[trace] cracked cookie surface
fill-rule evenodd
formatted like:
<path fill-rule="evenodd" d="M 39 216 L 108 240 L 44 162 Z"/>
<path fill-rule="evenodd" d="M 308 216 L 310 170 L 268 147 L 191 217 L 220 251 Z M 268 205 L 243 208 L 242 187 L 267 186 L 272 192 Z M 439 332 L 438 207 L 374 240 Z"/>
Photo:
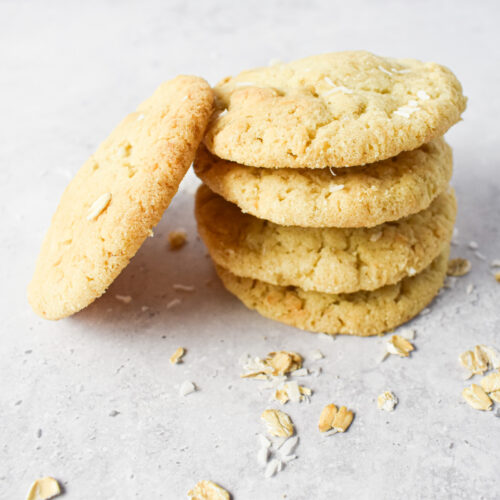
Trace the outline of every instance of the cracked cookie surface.
<path fill-rule="evenodd" d="M 449 69 L 436 63 L 405 59 L 383 58 L 364 51 L 354 51 L 317 55 L 285 64 L 245 71 L 236 76 L 223 79 L 215 88 L 218 111 L 208 128 L 205 143 L 210 151 L 219 157 L 246 165 L 270 168 L 316 168 L 353 166 L 376 162 L 416 148 L 443 134 L 459 119 L 467 104 L 459 81 Z"/>
<path fill-rule="evenodd" d="M 140 104 L 136 111 L 125 118 L 79 170 L 64 192 L 42 245 L 32 280 L 28 288 L 28 299 L 36 313 L 48 319 L 59 319 L 81 310 L 102 294 L 134 255 L 159 220 L 169 204 L 192 161 L 213 109 L 213 91 L 202 78 L 188 76 L 180 76 L 161 85 L 150 98 Z"/>
<path fill-rule="evenodd" d="M 332 334 L 345 334 L 363 336 L 375 335 L 389 331 L 414 317 L 431 302 L 441 287 L 445 278 L 449 251 L 449 246 L 424 270 L 415 276 L 406 278 L 396 284 L 383 287 L 374 291 L 364 291 L 351 294 L 327 294 L 319 292 L 308 292 L 295 287 L 281 287 L 258 280 L 238 277 L 221 266 L 216 266 L 216 270 L 226 289 L 239 298 L 248 308 L 257 310 L 261 315 L 304 330 Z"/>
<path fill-rule="evenodd" d="M 443 138 L 438 138 L 420 148 L 374 164 L 346 169 L 270 169 L 250 167 L 220 159 L 209 153 L 204 146 L 200 146 L 195 159 L 195 172 L 212 190 L 240 207 L 243 211 L 278 224 L 308 227 L 371 227 L 387 221 L 396 220 L 425 209 L 447 186 L 452 174 L 452 151 Z"/>
<path fill-rule="evenodd" d="M 373 290 L 389 284 L 394 284 L 407 276 L 418 273 L 428 266 L 443 250 L 451 240 L 456 212 L 456 201 L 452 190 L 442 194 L 426 210 L 403 219 L 368 229 L 308 228 L 280 226 L 241 212 L 237 206 L 228 202 L 202 185 L 197 191 L 195 212 L 198 225 L 198 230 L 214 262 L 224 267 L 237 276 L 253 278 L 275 285 L 299 287 L 303 289 L 328 293 L 351 293 L 361 290 Z"/>

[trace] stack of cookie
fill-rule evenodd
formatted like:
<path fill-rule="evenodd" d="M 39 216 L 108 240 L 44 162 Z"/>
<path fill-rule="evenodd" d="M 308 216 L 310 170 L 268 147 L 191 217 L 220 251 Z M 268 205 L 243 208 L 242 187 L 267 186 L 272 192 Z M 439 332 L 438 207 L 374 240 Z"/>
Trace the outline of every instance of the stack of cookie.
<path fill-rule="evenodd" d="M 199 230 L 226 288 L 251 308 L 268 317 L 306 330 L 336 334 L 372 335 L 388 331 L 419 313 L 439 291 L 445 276 L 456 209 L 455 195 L 448 185 L 452 172 L 452 151 L 441 136 L 458 121 L 467 104 L 459 82 L 449 70 L 435 63 L 381 58 L 365 52 L 344 52 L 312 57 L 294 62 L 250 71 L 225 79 L 215 88 L 217 110 L 195 160 L 195 171 L 204 183 L 197 192 L 196 213 Z"/>

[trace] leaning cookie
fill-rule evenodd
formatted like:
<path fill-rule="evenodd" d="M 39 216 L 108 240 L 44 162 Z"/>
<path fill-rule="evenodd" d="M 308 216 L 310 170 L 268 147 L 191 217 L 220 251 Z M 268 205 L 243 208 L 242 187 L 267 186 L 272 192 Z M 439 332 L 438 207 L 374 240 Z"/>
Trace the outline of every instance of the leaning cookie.
<path fill-rule="evenodd" d="M 411 59 L 396 59 L 379 57 L 364 51 L 354 51 L 319 55 L 288 63 L 241 72 L 238 76 L 225 78 L 215 88 L 219 113 L 209 126 L 205 140 L 206 147 L 216 156 L 246 165 L 270 168 L 315 168 L 355 166 L 379 161 L 416 148 L 442 135 L 458 121 L 467 104 L 459 81 L 449 69 L 435 63 L 426 63 Z"/>
<path fill-rule="evenodd" d="M 361 290 L 373 290 L 389 284 L 393 284 L 408 276 L 415 275 L 427 267 L 443 250 L 451 240 L 456 212 L 455 194 L 450 190 L 438 197 L 426 210 L 403 219 L 368 229 L 310 228 L 277 225 L 241 212 L 237 206 L 226 201 L 203 185 L 197 191 L 195 212 L 198 224 L 198 230 L 214 262 L 224 267 L 237 276 L 253 278 L 275 285 L 299 287 L 304 290 L 331 293 L 351 293 Z"/>
<path fill-rule="evenodd" d="M 375 335 L 389 331 L 414 317 L 431 302 L 441 287 L 445 278 L 449 251 L 449 246 L 429 267 L 415 276 L 406 278 L 396 284 L 383 287 L 374 291 L 349 294 L 329 294 L 303 291 L 299 288 L 278 286 L 254 279 L 237 277 L 222 267 L 216 266 L 217 272 L 225 287 L 242 301 L 248 308 L 256 310 L 264 316 L 304 330 L 334 334 L 345 334 L 363 336 Z"/>
<path fill-rule="evenodd" d="M 81 310 L 102 294 L 127 264 L 160 219 L 169 204 L 192 161 L 213 109 L 213 92 L 205 80 L 197 77 L 181 76 L 161 85 L 151 97 L 140 105 L 137 110 L 126 117 L 81 168 L 64 192 L 42 245 L 32 280 L 28 288 L 28 299 L 36 313 L 45 318 L 58 319 Z"/>
<path fill-rule="evenodd" d="M 452 151 L 443 139 L 439 138 L 413 151 L 403 153 L 393 158 L 365 166 L 346 169 L 269 169 L 250 167 L 220 159 L 211 154 L 202 146 L 198 149 L 194 165 L 196 174 L 215 192 L 239 206 L 243 211 L 278 224 L 308 227 L 370 227 L 389 221 L 396 220 L 425 209 L 447 186 L 452 174 Z"/>

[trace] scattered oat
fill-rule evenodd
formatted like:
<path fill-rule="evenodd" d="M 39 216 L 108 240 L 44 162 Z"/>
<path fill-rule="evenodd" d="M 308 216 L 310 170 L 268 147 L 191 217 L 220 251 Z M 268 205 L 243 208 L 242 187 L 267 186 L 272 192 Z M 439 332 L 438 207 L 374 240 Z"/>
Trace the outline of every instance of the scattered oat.
<path fill-rule="evenodd" d="M 493 403 L 481 386 L 476 384 L 472 384 L 471 386 L 464 389 L 462 395 L 466 402 L 475 409 L 484 411 L 488 411 L 492 409 L 492 405 Z"/>
<path fill-rule="evenodd" d="M 285 413 L 279 410 L 271 409 L 267 409 L 261 414 L 261 418 L 266 425 L 267 430 L 271 435 L 279 437 L 291 437 L 294 433 L 294 428 L 291 420 L 289 416 Z"/>
<path fill-rule="evenodd" d="M 466 290 L 467 295 L 471 295 L 473 292 L 475 287 L 474 284 L 471 283 L 467 285 Z"/>
<path fill-rule="evenodd" d="M 111 193 L 105 193 L 96 200 L 94 202 L 90 207 L 88 211 L 87 218 L 89 221 L 97 219 L 100 214 L 106 209 L 110 202 L 112 197 Z"/>
<path fill-rule="evenodd" d="M 177 250 L 181 248 L 186 244 L 187 240 L 187 233 L 184 229 L 178 228 L 180 229 L 173 230 L 169 232 L 168 237 L 169 246 L 171 250 Z"/>
<path fill-rule="evenodd" d="M 378 408 L 385 411 L 390 412 L 394 411 L 395 406 L 398 404 L 398 400 L 394 393 L 390 391 L 386 391 L 379 395 L 377 399 L 377 404 Z"/>
<path fill-rule="evenodd" d="M 332 425 L 333 429 L 339 432 L 344 432 L 348 429 L 352 422 L 354 414 L 343 405 L 338 411 L 335 416 Z"/>
<path fill-rule="evenodd" d="M 181 396 L 185 396 L 196 391 L 196 387 L 193 382 L 188 381 L 184 381 L 180 386 L 179 389 L 179 393 Z"/>
<path fill-rule="evenodd" d="M 494 372 L 484 377 L 480 382 L 481 387 L 483 388 L 485 392 L 490 393 L 500 391 L 500 372 Z"/>
<path fill-rule="evenodd" d="M 178 291 L 189 292 L 193 292 L 195 291 L 195 287 L 192 285 L 177 284 L 173 284 L 172 286 L 174 290 Z"/>
<path fill-rule="evenodd" d="M 489 366 L 494 369 L 500 369 L 500 353 L 494 348 L 490 346 L 480 345 L 478 346 L 486 356 L 488 358 Z"/>
<path fill-rule="evenodd" d="M 457 277 L 466 275 L 471 269 L 471 264 L 469 260 L 462 258 L 449 259 L 447 271 L 448 276 L 452 276 Z"/>
<path fill-rule="evenodd" d="M 489 367 L 496 369 L 500 367 L 500 355 L 493 347 L 482 345 L 475 345 L 474 351 L 470 350 L 463 352 L 459 357 L 459 361 L 468 371 L 468 379 L 473 375 L 479 374 L 483 374 L 487 371 Z"/>
<path fill-rule="evenodd" d="M 115 295 L 115 299 L 125 304 L 129 304 L 132 300 L 132 297 L 128 295 Z"/>
<path fill-rule="evenodd" d="M 478 243 L 474 241 L 470 241 L 468 245 L 469 248 L 475 250 L 477 250 L 479 247 Z"/>
<path fill-rule="evenodd" d="M 175 352 L 174 352 L 170 358 L 170 363 L 172 364 L 176 364 L 183 361 L 182 360 L 181 358 L 184 356 L 185 352 L 185 349 L 182 347 L 178 347 Z"/>
<path fill-rule="evenodd" d="M 47 500 L 55 497 L 61 494 L 60 486 L 57 480 L 51 477 L 46 477 L 35 480 L 31 486 L 27 496 L 27 500 Z"/>
<path fill-rule="evenodd" d="M 410 352 L 414 350 L 414 346 L 406 339 L 400 335 L 392 335 L 391 339 L 387 340 L 386 345 L 387 352 L 403 357 L 408 357 Z"/>
<path fill-rule="evenodd" d="M 500 390 L 498 390 L 490 393 L 489 396 L 491 399 L 497 403 L 500 403 Z"/>
<path fill-rule="evenodd" d="M 197 483 L 193 489 L 188 492 L 188 496 L 190 497 L 190 500 L 230 500 L 230 494 L 226 490 L 215 483 L 211 481 L 206 480 L 202 480 Z"/>
<path fill-rule="evenodd" d="M 323 409 L 320 415 L 318 426 L 320 432 L 326 432 L 332 429 L 333 423 L 334 418 L 337 413 L 337 407 L 333 404 L 327 404 Z"/>

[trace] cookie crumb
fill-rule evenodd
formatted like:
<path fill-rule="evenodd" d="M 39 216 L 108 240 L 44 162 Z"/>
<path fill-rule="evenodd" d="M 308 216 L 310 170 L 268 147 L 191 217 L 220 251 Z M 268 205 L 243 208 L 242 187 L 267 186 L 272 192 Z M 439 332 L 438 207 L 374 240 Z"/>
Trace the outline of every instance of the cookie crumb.
<path fill-rule="evenodd" d="M 500 272 L 496 272 L 498 273 L 495 273 L 494 277 L 497 282 L 500 283 Z"/>
<path fill-rule="evenodd" d="M 27 500 L 48 500 L 57 496 L 61 494 L 60 486 L 57 480 L 52 477 L 45 477 L 35 480 L 33 484 L 32 484 L 28 493 Z"/>
<path fill-rule="evenodd" d="M 184 356 L 185 352 L 185 349 L 182 347 L 178 347 L 175 352 L 174 352 L 170 358 L 170 363 L 173 364 L 177 364 L 183 361 L 182 360 L 181 358 Z"/>
<path fill-rule="evenodd" d="M 398 399 L 395 394 L 390 391 L 386 391 L 379 395 L 377 399 L 377 405 L 378 409 L 390 412 L 394 411 L 395 406 L 398 404 Z"/>
<path fill-rule="evenodd" d="M 466 275 L 471 269 L 471 263 L 469 260 L 462 258 L 456 258 L 448 260 L 447 275 L 449 276 L 458 277 Z"/>
<path fill-rule="evenodd" d="M 193 489 L 188 491 L 188 497 L 192 500 L 230 500 L 230 496 L 229 492 L 217 484 L 211 481 L 207 480 L 202 480 L 197 483 Z"/>
<path fill-rule="evenodd" d="M 170 250 L 178 250 L 184 246 L 187 242 L 187 233 L 184 229 L 178 228 L 180 229 L 173 230 L 169 232 L 168 237 L 169 246 Z"/>
<path fill-rule="evenodd" d="M 348 429 L 352 422 L 354 415 L 352 411 L 343 406 L 339 409 L 333 404 L 329 404 L 324 407 L 321 413 L 318 425 L 318 429 L 322 432 L 334 431 L 334 433 L 339 432 L 344 432 Z"/>
<path fill-rule="evenodd" d="M 89 221 L 97 219 L 100 214 L 106 209 L 110 202 L 112 197 L 111 193 L 105 193 L 96 200 L 94 202 L 89 208 L 87 216 L 87 220 Z"/>

